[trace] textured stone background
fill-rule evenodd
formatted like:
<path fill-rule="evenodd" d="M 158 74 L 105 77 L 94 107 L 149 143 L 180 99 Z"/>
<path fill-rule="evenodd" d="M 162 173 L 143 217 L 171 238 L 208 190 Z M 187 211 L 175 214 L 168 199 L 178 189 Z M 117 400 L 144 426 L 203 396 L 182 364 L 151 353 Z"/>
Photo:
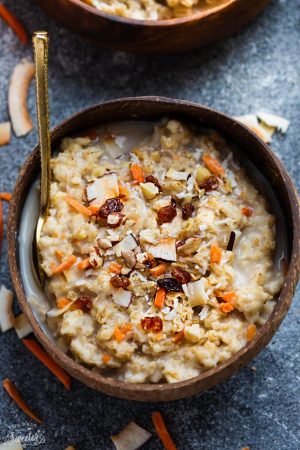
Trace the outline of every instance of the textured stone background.
<path fill-rule="evenodd" d="M 73 442 L 78 450 L 109 450 L 113 448 L 108 436 L 117 432 L 131 419 L 153 432 L 150 414 L 155 409 L 162 410 L 180 450 L 238 450 L 247 445 L 252 450 L 300 450 L 299 408 L 300 404 L 300 342 L 299 319 L 300 308 L 298 291 L 290 312 L 270 345 L 255 359 L 256 372 L 247 367 L 229 381 L 200 396 L 175 402 L 156 405 L 125 401 L 109 397 L 94 391 L 75 381 L 71 392 L 66 392 L 51 374 L 29 354 L 12 331 L 0 336 L 0 378 L 9 377 L 14 380 L 28 402 L 46 422 L 40 427 L 32 425 L 0 388 L 0 442 L 10 433 L 28 435 L 29 431 L 39 432 L 46 442 L 37 447 L 46 450 L 61 450 Z M 51 40 L 50 63 L 50 91 L 52 126 L 81 108 L 103 100 L 130 95 L 161 95 L 197 101 L 232 114 L 240 114 L 262 109 L 281 114 L 292 121 L 286 137 L 277 136 L 272 145 L 284 162 L 299 187 L 300 179 L 298 148 L 300 113 L 300 4 L 299 0 L 273 0 L 268 8 L 255 22 L 233 37 L 211 48 L 181 56 L 147 57 L 115 53 L 90 46 L 55 24 L 43 14 L 32 0 L 7 0 L 3 2 L 20 17 L 30 32 L 40 28 L 49 30 Z M 0 121 L 7 120 L 7 91 L 9 79 L 14 66 L 24 56 L 30 56 L 31 49 L 22 47 L 4 24 L 0 21 Z M 37 141 L 36 130 L 24 139 L 13 138 L 10 146 L 0 149 L 0 191 L 12 190 L 20 166 Z M 0 280 L 9 287 L 11 283 L 7 267 L 5 244 L 0 267 Z M 151 450 L 162 448 L 156 436 L 144 448 Z M 34 98 L 31 90 L 29 105 L 34 115 Z"/>

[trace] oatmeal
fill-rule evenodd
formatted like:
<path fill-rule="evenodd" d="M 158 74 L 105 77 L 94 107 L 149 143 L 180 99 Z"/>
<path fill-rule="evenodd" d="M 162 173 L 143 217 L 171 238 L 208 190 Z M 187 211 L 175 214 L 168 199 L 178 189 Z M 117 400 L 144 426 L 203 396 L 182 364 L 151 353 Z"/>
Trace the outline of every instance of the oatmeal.
<path fill-rule="evenodd" d="M 82 0 L 87 4 L 107 13 L 133 19 L 144 20 L 160 20 L 184 17 L 192 15 L 206 10 L 210 8 L 224 4 L 227 0 L 166 0 L 162 1 L 154 0 L 115 0 L 112 2 L 105 0 Z"/>
<path fill-rule="evenodd" d="M 199 131 L 174 120 L 163 120 L 147 137 L 125 154 L 120 147 L 123 137 L 109 134 L 64 139 L 59 153 L 52 158 L 51 205 L 39 244 L 43 267 L 47 275 L 47 292 L 55 304 L 47 314 L 48 322 L 76 360 L 85 365 L 120 380 L 135 383 L 177 382 L 193 377 L 223 362 L 248 343 L 270 315 L 275 305 L 274 298 L 283 284 L 283 276 L 274 269 L 272 254 L 275 247 L 274 217 L 268 212 L 266 202 L 258 193 L 234 158 L 229 145 L 214 131 Z"/>

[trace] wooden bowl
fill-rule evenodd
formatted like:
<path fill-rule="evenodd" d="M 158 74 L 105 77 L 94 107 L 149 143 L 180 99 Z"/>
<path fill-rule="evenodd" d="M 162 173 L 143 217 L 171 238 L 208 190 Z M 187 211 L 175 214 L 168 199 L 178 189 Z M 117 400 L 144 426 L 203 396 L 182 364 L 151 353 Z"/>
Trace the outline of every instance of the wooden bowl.
<path fill-rule="evenodd" d="M 175 19 L 154 21 L 130 19 L 106 13 L 84 3 L 80 0 L 37 0 L 46 13 L 60 23 L 81 36 L 97 43 L 102 46 L 129 52 L 146 53 L 169 53 L 182 52 L 210 44 L 223 38 L 244 25 L 255 17 L 267 4 L 269 0 L 223 0 L 223 4 L 188 17 Z"/>
<path fill-rule="evenodd" d="M 240 154 L 244 154 L 265 176 L 282 209 L 284 224 L 287 234 L 288 269 L 285 282 L 272 315 L 256 335 L 254 339 L 224 363 L 192 379 L 172 384 L 134 384 L 119 382 L 96 373 L 82 366 L 61 351 L 46 335 L 34 315 L 25 295 L 20 272 L 18 249 L 18 234 L 21 214 L 25 199 L 34 180 L 39 174 L 39 150 L 37 146 L 27 159 L 21 171 L 15 187 L 10 205 L 8 224 L 9 264 L 14 288 L 21 306 L 29 321 L 37 338 L 55 361 L 74 377 L 91 387 L 111 395 L 128 399 L 147 401 L 162 401 L 182 398 L 206 390 L 230 377 L 250 361 L 271 339 L 289 309 L 299 274 L 300 262 L 299 235 L 299 206 L 297 193 L 291 180 L 281 162 L 273 153 L 255 134 L 232 118 L 206 107 L 185 101 L 154 97 L 142 97 L 140 98 L 128 98 L 106 102 L 79 112 L 56 127 L 51 133 L 52 148 L 56 148 L 63 137 L 80 133 L 86 129 L 109 121 L 135 119 L 149 120 L 164 117 L 173 117 L 216 129 L 238 146 Z"/>

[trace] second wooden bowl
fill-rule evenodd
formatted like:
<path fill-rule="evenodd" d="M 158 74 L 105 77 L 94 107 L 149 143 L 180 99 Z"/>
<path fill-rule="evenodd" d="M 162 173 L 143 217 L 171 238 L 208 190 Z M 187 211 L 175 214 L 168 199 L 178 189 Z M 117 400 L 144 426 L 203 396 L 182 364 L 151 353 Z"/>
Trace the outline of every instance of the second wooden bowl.
<path fill-rule="evenodd" d="M 238 29 L 254 18 L 266 5 L 269 0 L 224 0 L 219 6 L 215 6 L 191 16 L 176 19 L 152 21 L 130 19 L 102 12 L 80 0 L 37 0 L 46 13 L 51 17 L 74 32 L 102 46 L 129 52 L 146 53 L 172 53 L 181 52 L 208 45 L 221 39 Z"/>
<path fill-rule="evenodd" d="M 60 124 L 51 133 L 52 148 L 57 148 L 62 138 L 80 133 L 86 129 L 106 122 L 132 119 L 151 120 L 166 117 L 176 117 L 194 123 L 200 127 L 204 126 L 218 130 L 233 143 L 237 145 L 240 151 L 263 174 L 276 197 L 281 209 L 287 236 L 288 269 L 284 285 L 280 293 L 273 313 L 251 342 L 222 364 L 191 379 L 173 384 L 132 384 L 113 380 L 84 367 L 65 354 L 45 333 L 43 322 L 34 315 L 25 295 L 20 267 L 18 234 L 23 207 L 30 188 L 40 171 L 39 147 L 37 147 L 30 155 L 22 168 L 14 190 L 10 208 L 8 224 L 9 264 L 14 288 L 21 306 L 29 321 L 37 338 L 55 361 L 74 377 L 91 387 L 111 395 L 128 399 L 148 401 L 161 401 L 178 399 L 206 390 L 228 378 L 249 362 L 260 350 L 266 346 L 280 325 L 291 303 L 295 287 L 299 277 L 300 259 L 299 237 L 299 208 L 298 197 L 292 182 L 281 162 L 273 153 L 270 148 L 248 129 L 233 119 L 209 108 L 188 102 L 155 97 L 144 97 L 140 98 L 128 98 L 107 102 L 82 111 Z"/>

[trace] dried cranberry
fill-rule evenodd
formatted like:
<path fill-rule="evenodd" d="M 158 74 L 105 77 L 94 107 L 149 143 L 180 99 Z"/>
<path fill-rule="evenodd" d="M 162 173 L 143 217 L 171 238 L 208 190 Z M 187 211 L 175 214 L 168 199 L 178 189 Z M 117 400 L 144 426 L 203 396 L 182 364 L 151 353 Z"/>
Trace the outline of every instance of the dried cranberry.
<path fill-rule="evenodd" d="M 162 278 L 164 279 L 159 279 L 157 282 L 158 286 L 165 289 L 168 293 L 168 291 L 178 292 L 182 291 L 182 286 L 176 278 Z"/>
<path fill-rule="evenodd" d="M 161 192 L 161 189 L 162 191 L 161 186 L 158 180 L 154 176 L 150 175 L 146 177 L 146 182 L 150 182 L 154 184 Z"/>
<path fill-rule="evenodd" d="M 158 218 L 158 224 L 161 225 L 164 223 L 167 223 L 172 221 L 177 214 L 176 207 L 176 203 L 174 199 L 172 199 L 171 204 L 162 208 L 158 210 L 157 214 Z"/>
<path fill-rule="evenodd" d="M 110 279 L 110 283 L 111 283 L 113 287 L 118 288 L 123 288 L 123 289 L 129 286 L 130 284 L 130 280 L 124 276 L 116 275 Z"/>
<path fill-rule="evenodd" d="M 160 332 L 163 328 L 163 322 L 161 318 L 157 316 L 153 317 L 145 317 L 145 318 L 141 320 L 141 325 L 143 329 L 148 331 L 152 331 L 156 333 Z"/>
<path fill-rule="evenodd" d="M 195 209 L 194 205 L 192 203 L 188 203 L 182 206 L 182 218 L 185 220 L 189 219 L 192 215 Z"/>
<path fill-rule="evenodd" d="M 124 205 L 119 198 L 113 198 L 105 201 L 105 202 L 101 207 L 98 214 L 99 216 L 100 217 L 106 219 L 109 215 L 110 214 L 115 212 L 119 212 L 123 209 Z"/>
<path fill-rule="evenodd" d="M 192 279 L 192 277 L 190 273 L 186 271 L 179 267 L 174 267 L 172 271 L 172 274 L 173 276 L 179 283 L 184 284 L 189 283 Z"/>
<path fill-rule="evenodd" d="M 207 192 L 218 188 L 219 182 L 218 183 L 218 178 L 214 176 L 211 176 L 205 180 L 201 185 L 199 185 L 200 188 L 205 190 Z"/>
<path fill-rule="evenodd" d="M 92 307 L 92 298 L 87 296 L 81 296 L 74 302 L 73 307 L 75 307 L 77 309 L 81 309 L 82 311 L 87 313 L 91 311 Z"/>

